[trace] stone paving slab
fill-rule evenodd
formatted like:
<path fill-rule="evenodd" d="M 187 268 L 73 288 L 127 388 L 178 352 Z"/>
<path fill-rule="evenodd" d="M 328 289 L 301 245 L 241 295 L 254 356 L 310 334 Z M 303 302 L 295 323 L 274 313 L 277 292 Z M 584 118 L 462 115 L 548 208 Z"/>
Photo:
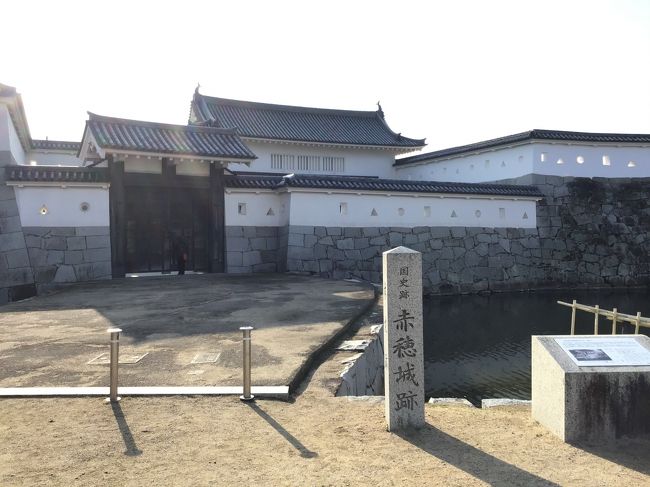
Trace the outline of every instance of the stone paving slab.
<path fill-rule="evenodd" d="M 252 382 L 254 386 L 288 386 L 323 347 L 374 301 L 374 290 L 365 284 L 286 274 L 230 275 L 208 274 L 123 279 L 72 284 L 55 293 L 0 307 L 0 387 L 95 387 L 108 385 L 109 365 L 88 362 L 109 350 L 108 328 L 117 327 L 123 330 L 120 341 L 120 355 L 145 355 L 137 363 L 120 365 L 120 386 L 241 386 L 242 343 L 239 326 L 252 325 Z M 215 362 L 192 363 L 198 354 L 219 354 Z"/>

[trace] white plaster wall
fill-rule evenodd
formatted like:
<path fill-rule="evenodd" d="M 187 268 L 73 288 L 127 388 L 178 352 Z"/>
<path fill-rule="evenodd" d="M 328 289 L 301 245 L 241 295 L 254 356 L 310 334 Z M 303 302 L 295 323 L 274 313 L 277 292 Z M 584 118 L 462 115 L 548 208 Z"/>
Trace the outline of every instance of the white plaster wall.
<path fill-rule="evenodd" d="M 27 161 L 26 164 L 30 164 L 34 161 L 37 165 L 56 166 L 81 166 L 82 162 L 81 159 L 77 158 L 75 154 L 50 152 L 38 151 L 30 151 L 26 157 Z"/>
<path fill-rule="evenodd" d="M 177 160 L 176 169 L 176 175 L 193 176 L 197 176 L 208 177 L 210 172 L 210 163 L 206 162 L 187 160 Z"/>
<path fill-rule="evenodd" d="M 235 171 L 271 172 L 284 174 L 288 172 L 311 173 L 307 171 L 290 171 L 271 169 L 271 154 L 281 154 L 345 157 L 345 172 L 340 174 L 351 176 L 375 176 L 385 178 L 395 178 L 394 163 L 394 154 L 388 150 L 370 149 L 332 149 L 312 146 L 275 143 L 245 142 L 258 158 L 251 163 L 250 167 L 244 164 L 229 164 L 228 169 Z M 334 174 L 325 172 L 310 172 L 314 174 Z"/>
<path fill-rule="evenodd" d="M 533 172 L 533 150 L 531 144 L 456 157 L 446 160 L 441 160 L 424 164 L 409 166 L 400 168 L 396 166 L 396 174 L 398 179 L 414 180 L 461 182 L 485 182 L 520 177 Z"/>
<path fill-rule="evenodd" d="M 162 174 L 162 163 L 161 159 L 155 158 L 139 157 L 141 158 L 133 157 L 126 157 L 124 167 L 125 172 L 135 173 Z"/>
<path fill-rule="evenodd" d="M 536 228 L 536 202 L 532 200 L 518 200 L 419 195 L 418 196 L 344 193 L 312 193 L 292 191 L 290 225 L 297 225 L 347 227 L 408 227 L 423 226 Z M 341 203 L 347 203 L 347 214 L 341 213 Z M 373 208 L 377 211 L 377 216 L 371 216 Z M 425 207 L 430 207 L 430 214 L 425 213 Z M 503 215 L 499 212 L 501 208 L 505 209 Z M 400 216 L 400 208 L 404 212 Z M 454 211 L 456 216 L 452 217 Z"/>
<path fill-rule="evenodd" d="M 630 178 L 639 177 L 650 177 L 650 145 L 646 146 L 582 145 L 554 144 L 539 144 L 534 144 L 534 172 L 538 174 L 562 176 L 587 177 Z M 603 165 L 602 157 L 609 156 L 610 166 Z M 576 161 L 580 156 L 585 160 L 581 164 Z M 545 153 L 545 161 L 541 161 L 541 154 Z M 627 167 L 631 160 L 635 167 Z M 562 163 L 558 164 L 559 159 Z"/>
<path fill-rule="evenodd" d="M 10 151 L 17 164 L 24 164 L 26 159 L 25 156 L 25 152 L 22 147 L 17 133 L 10 116 L 8 109 L 5 105 L 0 105 L 0 151 Z"/>
<path fill-rule="evenodd" d="M 287 225 L 289 221 L 290 203 L 288 193 L 277 193 L 269 191 L 238 191 L 226 190 L 225 199 L 225 218 L 227 226 L 283 226 Z M 246 215 L 239 213 L 239 203 L 246 204 Z M 266 215 L 270 208 L 273 210 L 274 215 Z"/>
<path fill-rule="evenodd" d="M 109 190 L 98 187 L 82 187 L 31 186 L 27 187 L 15 187 L 16 198 L 18 205 L 22 227 L 67 227 L 90 226 L 109 226 Z M 81 211 L 80 206 L 83 201 L 90 204 L 88 211 Z M 41 214 L 41 209 L 44 205 L 47 209 L 47 214 Z"/>
<path fill-rule="evenodd" d="M 458 182 L 487 182 L 520 177 L 532 173 L 546 175 L 581 177 L 598 177 L 621 178 L 650 177 L 650 146 L 628 146 L 572 144 L 551 144 L 536 143 L 495 150 L 419 165 L 395 168 L 398 179 L 427 180 Z M 610 166 L 603 165 L 602 160 L 603 155 L 609 156 Z M 578 156 L 585 160 L 581 165 L 577 161 Z M 543 152 L 545 156 L 545 161 L 540 160 Z M 635 164 L 631 167 L 627 166 L 631 161 Z"/>

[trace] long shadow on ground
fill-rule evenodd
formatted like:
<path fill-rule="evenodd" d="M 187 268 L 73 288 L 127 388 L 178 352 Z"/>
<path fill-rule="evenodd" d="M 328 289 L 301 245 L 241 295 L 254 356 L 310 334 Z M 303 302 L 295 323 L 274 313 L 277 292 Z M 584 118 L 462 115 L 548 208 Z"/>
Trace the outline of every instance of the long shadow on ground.
<path fill-rule="evenodd" d="M 427 423 L 424 428 L 414 431 L 398 433 L 400 437 L 431 455 L 462 470 L 472 476 L 492 486 L 510 486 L 514 485 L 531 486 L 555 486 L 559 485 L 501 460 L 449 435 Z"/>

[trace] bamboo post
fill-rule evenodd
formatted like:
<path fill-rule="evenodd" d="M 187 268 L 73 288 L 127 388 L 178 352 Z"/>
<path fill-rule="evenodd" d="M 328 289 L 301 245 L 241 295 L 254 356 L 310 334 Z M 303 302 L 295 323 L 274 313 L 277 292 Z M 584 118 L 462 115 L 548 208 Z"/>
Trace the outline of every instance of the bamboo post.
<path fill-rule="evenodd" d="M 613 314 L 612 318 L 613 322 L 612 327 L 612 335 L 616 335 L 617 333 L 616 327 L 617 321 L 617 308 L 613 308 Z"/>
<path fill-rule="evenodd" d="M 594 329 L 594 335 L 598 335 L 598 330 L 599 310 L 599 305 L 595 305 L 595 310 Z"/>
<path fill-rule="evenodd" d="M 571 335 L 575 335 L 575 330 L 576 310 L 576 301 L 574 298 L 572 305 L 571 325 Z"/>
<path fill-rule="evenodd" d="M 635 326 L 635 334 L 639 335 L 640 328 L 641 312 L 637 312 Z"/>

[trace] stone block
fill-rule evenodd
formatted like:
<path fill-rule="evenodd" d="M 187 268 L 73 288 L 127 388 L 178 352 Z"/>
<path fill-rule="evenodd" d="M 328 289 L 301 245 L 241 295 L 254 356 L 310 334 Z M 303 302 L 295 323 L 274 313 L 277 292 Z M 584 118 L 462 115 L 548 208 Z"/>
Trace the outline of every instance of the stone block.
<path fill-rule="evenodd" d="M 5 234 L 18 232 L 22 232 L 22 228 L 20 220 L 21 219 L 17 216 L 12 217 L 0 218 L 0 234 Z"/>
<path fill-rule="evenodd" d="M 30 262 L 27 249 L 23 248 L 6 252 L 4 255 L 6 259 L 7 268 L 10 269 L 23 268 L 25 267 L 30 268 Z"/>
<path fill-rule="evenodd" d="M 57 270 L 54 278 L 54 282 L 61 283 L 77 282 L 77 278 L 73 266 L 69 265 L 60 265 Z"/>
<path fill-rule="evenodd" d="M 392 248 L 401 246 L 403 242 L 403 234 L 398 232 L 392 231 L 391 231 L 388 236 L 388 243 L 389 247 L 393 247 Z"/>
<path fill-rule="evenodd" d="M 26 234 L 24 235 L 25 239 L 25 243 L 28 248 L 36 248 L 40 249 L 42 244 L 42 240 L 40 236 L 30 235 Z"/>
<path fill-rule="evenodd" d="M 314 235 L 305 235 L 304 238 L 304 246 L 307 247 L 313 247 L 318 241 L 318 237 Z"/>
<path fill-rule="evenodd" d="M 332 271 L 333 267 L 333 264 L 331 260 L 321 259 L 323 260 L 319 260 L 319 266 L 320 272 L 324 273 L 328 273 Z"/>
<path fill-rule="evenodd" d="M 352 227 L 347 227 L 345 228 L 344 229 L 343 234 L 346 238 L 350 238 L 361 237 L 362 235 L 362 228 Z"/>
<path fill-rule="evenodd" d="M 261 253 L 258 251 L 247 251 L 242 253 L 242 266 L 251 266 L 262 263 Z"/>
<path fill-rule="evenodd" d="M 46 265 L 54 265 L 63 264 L 64 260 L 64 251 L 58 250 L 48 250 L 46 254 Z"/>
<path fill-rule="evenodd" d="M 314 229 L 314 235 L 320 238 L 326 237 L 327 235 L 327 228 L 323 226 L 316 226 Z"/>
<path fill-rule="evenodd" d="M 47 284 L 52 282 L 55 276 L 57 270 L 57 266 L 45 266 L 39 267 L 34 268 L 34 281 L 38 284 Z"/>
<path fill-rule="evenodd" d="M 380 233 L 379 228 L 375 227 L 363 227 L 362 229 L 362 233 L 364 237 L 375 237 L 380 235 Z"/>
<path fill-rule="evenodd" d="M 267 239 L 265 238 L 251 238 L 250 241 L 250 245 L 252 250 L 266 250 L 267 246 Z"/>
<path fill-rule="evenodd" d="M 304 245 L 304 239 L 305 235 L 300 233 L 289 233 L 288 238 L 288 245 L 291 246 L 296 246 L 303 247 Z"/>
<path fill-rule="evenodd" d="M 334 241 L 332 237 L 331 236 L 327 236 L 322 238 L 318 241 L 318 244 L 329 246 L 334 245 Z"/>
<path fill-rule="evenodd" d="M 106 226 L 84 226 L 80 227 L 76 227 L 73 235 L 80 236 L 110 236 L 110 227 Z"/>
<path fill-rule="evenodd" d="M 242 262 L 242 252 L 237 252 L 227 251 L 226 254 L 226 262 L 229 269 L 232 266 L 240 267 L 243 265 Z"/>
<path fill-rule="evenodd" d="M 350 249 L 354 249 L 354 239 L 352 238 L 344 238 L 336 241 L 336 247 L 339 249 L 343 250 Z"/>
<path fill-rule="evenodd" d="M 25 242 L 24 237 L 22 232 L 13 232 L 15 233 L 0 234 L 0 251 L 4 252 L 5 251 L 16 250 L 25 248 Z"/>
<path fill-rule="evenodd" d="M 42 242 L 43 248 L 47 250 L 57 250 L 62 251 L 67 249 L 67 242 L 65 236 L 57 236 L 51 235 L 44 238 Z"/>
<path fill-rule="evenodd" d="M 339 227 L 327 227 L 327 235 L 334 236 L 341 236 L 342 234 L 342 229 Z"/>
<path fill-rule="evenodd" d="M 225 235 L 227 238 L 230 237 L 236 237 L 240 238 L 244 236 L 243 227 L 239 226 L 226 226 L 225 229 Z"/>
<path fill-rule="evenodd" d="M 0 201 L 0 218 L 7 218 L 19 216 L 18 208 L 15 199 L 9 199 L 11 200 Z"/>
<path fill-rule="evenodd" d="M 650 433 L 650 366 L 616 367 L 579 367 L 558 344 L 556 338 L 569 338 L 565 336 L 532 336 L 532 417 L 565 442 L 576 442 L 607 443 L 622 437 L 642 437 Z M 650 351 L 650 338 L 642 335 L 618 335 L 614 337 L 575 336 L 571 338 L 588 338 L 593 344 L 594 339 L 616 340 L 633 338 L 644 348 Z"/>
<path fill-rule="evenodd" d="M 84 262 L 92 262 L 111 261 L 111 250 L 108 248 L 99 248 L 97 249 L 88 249 L 84 251 Z"/>
<path fill-rule="evenodd" d="M 314 226 L 292 225 L 290 229 L 290 233 L 308 235 L 314 235 Z"/>
<path fill-rule="evenodd" d="M 314 245 L 314 255 L 315 259 L 323 259 L 327 258 L 327 246 L 319 244 Z"/>
<path fill-rule="evenodd" d="M 462 238 L 466 236 L 466 231 L 465 227 L 450 227 L 451 235 L 454 238 Z"/>
<path fill-rule="evenodd" d="M 259 252 L 262 260 L 262 263 L 265 264 L 271 263 L 276 264 L 278 260 L 278 255 L 277 251 L 269 250 L 264 250 Z"/>
<path fill-rule="evenodd" d="M 360 237 L 362 238 L 355 238 L 354 243 L 354 248 L 357 249 L 364 249 L 369 247 L 369 239 L 365 237 Z"/>
<path fill-rule="evenodd" d="M 303 271 L 307 272 L 318 273 L 320 272 L 319 262 L 314 260 L 310 260 L 306 261 L 303 261 L 302 265 L 303 267 Z"/>
<path fill-rule="evenodd" d="M 71 236 L 66 238 L 66 246 L 67 250 L 86 250 L 86 237 Z M 110 238 L 108 238 L 108 246 L 110 246 Z"/>
<path fill-rule="evenodd" d="M 241 237 L 230 237 L 226 239 L 226 251 L 246 251 L 251 250 L 250 243 L 250 239 Z"/>
<path fill-rule="evenodd" d="M 346 259 L 354 261 L 361 261 L 362 259 L 360 250 L 346 250 L 344 251 L 346 258 Z"/>
<path fill-rule="evenodd" d="M 84 259 L 83 250 L 69 250 L 64 252 L 64 264 L 68 265 L 72 265 L 79 264 L 83 263 Z"/>
<path fill-rule="evenodd" d="M 110 248 L 110 236 L 86 236 L 86 248 L 91 249 Z"/>
<path fill-rule="evenodd" d="M 383 246 L 387 246 L 387 244 L 388 240 L 386 235 L 370 238 L 369 243 L 371 245 Z"/>
<path fill-rule="evenodd" d="M 297 260 L 314 260 L 314 248 L 307 248 L 300 246 L 289 246 L 287 254 L 290 259 Z"/>
<path fill-rule="evenodd" d="M 279 242 L 277 237 L 272 237 L 264 239 L 266 240 L 265 246 L 266 245 L 266 250 L 277 250 L 279 247 Z"/>
<path fill-rule="evenodd" d="M 9 269 L 0 273 L 0 288 L 5 288 L 34 282 L 33 281 L 33 276 L 31 268 L 20 268 L 18 269 Z"/>

